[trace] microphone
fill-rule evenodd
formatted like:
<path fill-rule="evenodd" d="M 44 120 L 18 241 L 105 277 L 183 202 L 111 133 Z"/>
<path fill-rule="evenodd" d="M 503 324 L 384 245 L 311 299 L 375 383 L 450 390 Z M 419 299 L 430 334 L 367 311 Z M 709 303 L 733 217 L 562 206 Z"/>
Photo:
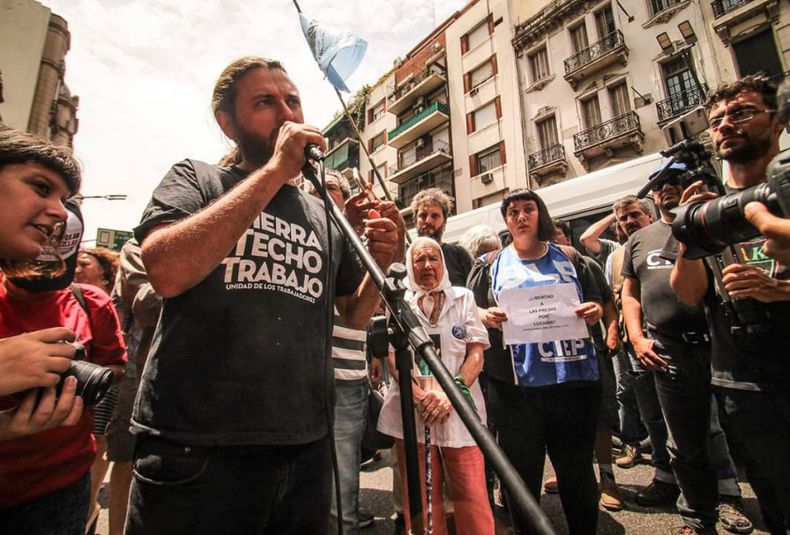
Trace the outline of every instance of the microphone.
<path fill-rule="evenodd" d="M 320 149 L 317 144 L 311 144 L 313 143 L 305 145 L 305 159 L 316 162 L 323 161 L 324 159 L 324 154 Z"/>

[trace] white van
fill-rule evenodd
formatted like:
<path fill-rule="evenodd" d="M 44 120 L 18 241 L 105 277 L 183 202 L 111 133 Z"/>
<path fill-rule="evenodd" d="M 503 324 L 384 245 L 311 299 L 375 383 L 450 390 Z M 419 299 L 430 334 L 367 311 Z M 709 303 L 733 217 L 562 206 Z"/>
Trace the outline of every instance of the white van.
<path fill-rule="evenodd" d="M 646 183 L 649 175 L 658 169 L 663 159 L 659 152 L 618 164 L 557 184 L 539 189 L 537 192 L 545 202 L 552 217 L 562 219 L 571 223 L 574 245 L 579 246 L 578 238 L 587 226 L 609 213 L 614 202 L 625 195 L 634 194 Z M 448 243 L 457 243 L 468 229 L 476 225 L 487 225 L 499 233 L 507 230 L 500 212 L 500 203 L 483 207 L 451 217 L 448 221 L 442 240 Z"/>

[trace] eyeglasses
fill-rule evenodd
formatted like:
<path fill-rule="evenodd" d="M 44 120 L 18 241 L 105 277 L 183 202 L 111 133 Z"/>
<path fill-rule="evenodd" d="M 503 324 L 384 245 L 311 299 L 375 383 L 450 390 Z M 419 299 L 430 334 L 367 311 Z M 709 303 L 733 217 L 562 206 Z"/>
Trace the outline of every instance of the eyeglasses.
<path fill-rule="evenodd" d="M 742 108 L 709 120 L 710 127 L 715 130 L 720 127 L 726 117 L 729 117 L 731 123 L 736 124 L 749 121 L 754 118 L 755 115 L 762 113 L 772 113 L 776 111 L 772 109 L 766 109 Z"/>

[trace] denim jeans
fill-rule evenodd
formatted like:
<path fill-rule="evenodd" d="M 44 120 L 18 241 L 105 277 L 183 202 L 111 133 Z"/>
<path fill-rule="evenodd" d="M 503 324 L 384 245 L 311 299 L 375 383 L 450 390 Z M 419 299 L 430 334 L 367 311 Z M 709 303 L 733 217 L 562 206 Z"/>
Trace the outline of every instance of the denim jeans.
<path fill-rule="evenodd" d="M 490 410 L 497 426 L 500 445 L 536 500 L 540 499 L 544 465 L 547 451 L 556 472 L 560 497 L 571 535 L 587 535 L 595 532 L 597 524 L 599 491 L 593 468 L 593 449 L 600 411 L 601 395 L 601 383 L 559 385 L 544 387 L 521 387 L 492 379 L 489 383 Z M 511 517 L 515 534 L 528 533 L 528 527 L 515 517 L 511 506 Z"/>
<path fill-rule="evenodd" d="M 652 446 L 651 463 L 655 470 L 654 479 L 664 483 L 675 484 L 675 477 L 670 462 L 670 455 L 667 448 L 668 430 L 657 395 L 655 379 L 650 371 L 633 371 L 626 374 L 631 379 L 634 394 L 642 421 L 648 432 Z"/>
<path fill-rule="evenodd" d="M 361 457 L 360 446 L 366 423 L 369 389 L 367 381 L 349 384 L 342 382 L 336 382 L 335 395 L 335 411 L 334 438 L 340 484 L 343 530 L 343 535 L 355 535 L 359 532 L 358 519 L 359 491 L 359 477 Z M 333 489 L 330 512 L 329 533 L 337 533 L 337 506 Z"/>
<path fill-rule="evenodd" d="M 741 451 L 744 455 L 745 470 L 750 483 L 758 497 L 764 521 L 772 535 L 790 534 L 790 394 L 787 390 L 771 392 L 749 391 L 715 387 L 715 391 L 730 422 L 733 433 Z"/>
<path fill-rule="evenodd" d="M 19 505 L 0 511 L 0 533 L 13 533 L 19 535 L 84 535 L 90 497 L 90 474 L 89 472 L 76 482 L 48 494 Z"/>
<path fill-rule="evenodd" d="M 637 445 L 643 436 L 645 429 L 642 423 L 638 404 L 634 390 L 634 376 L 631 370 L 628 356 L 622 348 L 614 353 L 612 360 L 616 381 L 616 397 L 618 410 L 620 437 L 624 444 Z"/>
<path fill-rule="evenodd" d="M 717 478 L 711 458 L 710 438 L 711 420 L 710 349 L 707 344 L 691 345 L 672 338 L 656 335 L 655 351 L 668 362 L 668 371 L 654 373 L 656 390 L 669 434 L 668 448 L 670 453 L 670 463 L 681 491 L 676 505 L 685 525 L 697 529 L 713 529 L 717 520 L 718 489 Z"/>
<path fill-rule="evenodd" d="M 249 534 L 279 534 L 326 533 L 329 514 L 331 479 L 331 460 L 328 437 L 303 445 L 273 446 L 236 446 L 206 447 L 170 444 L 147 436 L 139 441 L 134 462 L 134 478 L 131 487 L 126 534 L 154 534 L 179 533 L 202 534 L 230 533 Z"/>

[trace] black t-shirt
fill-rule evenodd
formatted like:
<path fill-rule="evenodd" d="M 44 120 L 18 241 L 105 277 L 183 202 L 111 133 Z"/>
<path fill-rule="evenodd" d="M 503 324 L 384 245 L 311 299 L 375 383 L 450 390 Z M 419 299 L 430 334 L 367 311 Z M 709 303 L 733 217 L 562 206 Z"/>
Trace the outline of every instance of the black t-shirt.
<path fill-rule="evenodd" d="M 644 317 L 651 329 L 668 336 L 677 337 L 686 332 L 704 333 L 708 330 L 703 307 L 690 307 L 680 302 L 670 284 L 670 276 L 675 263 L 660 256 L 671 234 L 671 226 L 660 219 L 632 234 L 625 246 L 622 274 L 625 277 L 638 280 L 641 294 L 641 306 Z"/>
<path fill-rule="evenodd" d="M 336 295 L 352 294 L 361 280 L 361 269 L 353 252 L 336 228 L 332 228 L 332 255 L 327 255 L 326 225 L 323 204 L 292 185 L 284 185 L 223 260 L 203 281 L 177 297 L 164 300 L 162 313 L 135 405 L 132 423 L 135 432 L 152 434 L 180 443 L 219 445 L 269 444 L 281 445 L 307 443 L 321 438 L 328 432 L 326 420 L 327 389 L 332 383 L 332 367 L 328 360 L 331 334 L 324 283 L 329 256 Z M 186 159 L 172 167 L 155 191 L 135 234 L 140 243 L 155 226 L 189 217 L 212 202 L 246 177 L 241 171 Z"/>
<path fill-rule="evenodd" d="M 468 252 L 461 246 L 442 242 L 441 247 L 444 254 L 445 264 L 451 284 L 455 286 L 465 287 L 468 275 L 471 270 L 473 260 Z"/>
<path fill-rule="evenodd" d="M 773 390 L 790 388 L 790 352 L 787 333 L 790 326 L 790 301 L 767 303 L 752 302 L 755 307 L 769 314 L 765 321 L 768 328 L 767 332 L 752 336 L 733 335 L 731 331 L 733 320 L 715 291 L 713 274 L 706 263 L 710 283 L 705 299 L 711 323 L 712 347 L 712 383 L 719 386 L 748 390 Z M 779 280 L 790 280 L 790 268 L 767 256 L 763 250 L 765 238 L 761 237 L 754 240 L 740 243 L 735 246 L 745 263 L 759 267 L 772 277 Z M 727 187 L 727 194 L 739 191 Z"/>

